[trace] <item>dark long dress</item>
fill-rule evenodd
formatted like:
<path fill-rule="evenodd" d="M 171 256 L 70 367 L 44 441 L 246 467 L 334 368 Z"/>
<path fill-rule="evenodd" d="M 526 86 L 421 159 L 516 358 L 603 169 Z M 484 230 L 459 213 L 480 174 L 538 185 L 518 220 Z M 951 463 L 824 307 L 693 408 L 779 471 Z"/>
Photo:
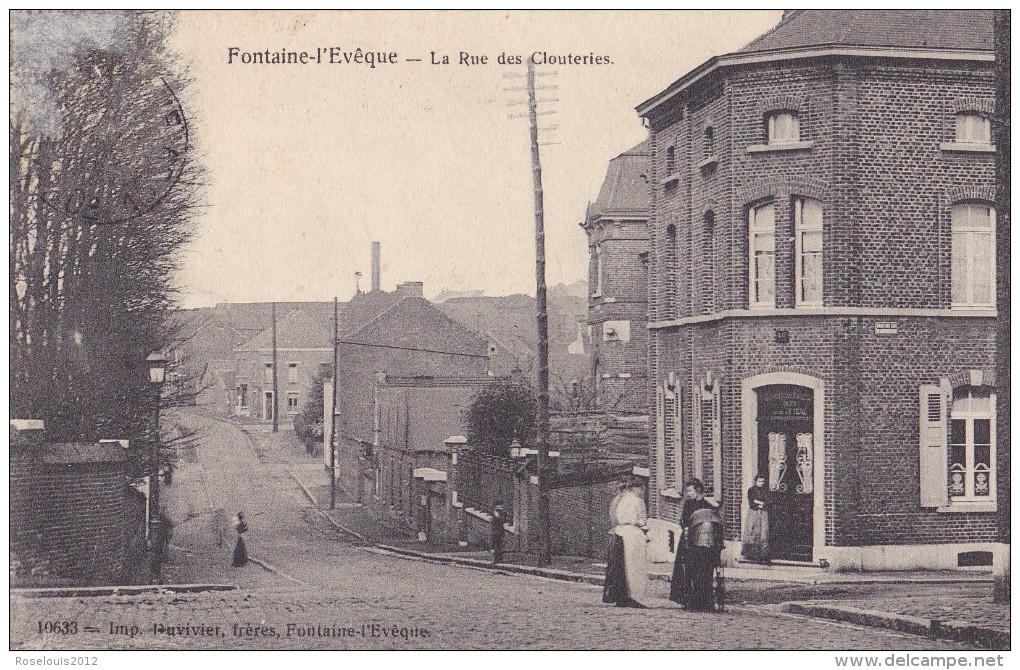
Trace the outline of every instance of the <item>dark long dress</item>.
<path fill-rule="evenodd" d="M 234 548 L 232 564 L 233 567 L 243 567 L 248 561 L 248 557 L 245 542 L 244 544 L 243 536 L 239 534 Z"/>
<path fill-rule="evenodd" d="M 669 599 L 686 607 L 689 603 L 693 589 L 689 567 L 690 554 L 687 550 L 690 524 L 692 514 L 699 509 L 714 509 L 713 505 L 703 498 L 693 500 L 685 499 L 681 510 L 680 523 L 683 532 L 680 541 L 678 542 L 671 580 Z"/>
<path fill-rule="evenodd" d="M 614 533 L 609 533 L 606 577 L 604 582 L 603 603 L 614 603 L 624 607 L 629 600 L 629 595 L 627 590 L 625 569 L 624 546 L 622 538 Z"/>

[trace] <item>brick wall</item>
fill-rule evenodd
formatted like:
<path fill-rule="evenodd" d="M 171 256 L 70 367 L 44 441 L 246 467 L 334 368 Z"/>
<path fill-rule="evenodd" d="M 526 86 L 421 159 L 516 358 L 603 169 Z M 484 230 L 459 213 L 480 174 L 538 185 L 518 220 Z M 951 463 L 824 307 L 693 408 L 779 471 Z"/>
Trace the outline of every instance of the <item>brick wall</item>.
<path fill-rule="evenodd" d="M 586 484 L 554 489 L 550 492 L 550 513 L 552 552 L 557 555 L 584 556 L 603 559 L 607 554 L 609 523 L 609 505 L 615 494 L 614 482 L 594 482 Z"/>
<path fill-rule="evenodd" d="M 140 576 L 131 570 L 131 565 L 137 565 L 140 548 L 132 543 L 138 528 L 144 529 L 144 520 L 132 498 L 124 468 L 125 455 L 119 446 L 88 445 L 16 444 L 12 445 L 10 464 L 11 502 L 11 550 L 21 560 L 27 559 L 45 568 L 50 578 L 81 585 L 131 583 Z"/>
<path fill-rule="evenodd" d="M 725 68 L 693 85 L 651 117 L 653 205 L 650 255 L 650 319 L 702 318 L 650 332 L 650 388 L 673 372 L 683 385 L 683 465 L 685 474 L 693 473 L 692 391 L 709 370 L 721 382 L 722 496 L 728 538 L 738 539 L 742 493 L 741 380 L 768 372 L 797 372 L 821 379 L 825 389 L 825 540 L 833 545 L 914 544 L 995 540 L 994 513 L 944 514 L 920 508 L 918 496 L 918 387 L 969 369 L 991 369 L 994 356 L 994 319 L 978 317 L 911 314 L 908 310 L 950 308 L 951 245 L 950 207 L 961 198 L 988 198 L 995 181 L 991 154 L 944 152 L 939 144 L 953 141 L 955 113 L 962 98 L 992 99 L 991 63 L 874 60 L 808 59 Z M 748 307 L 748 207 L 769 200 L 776 205 L 776 308 L 794 308 L 794 262 L 792 197 L 815 197 L 824 209 L 824 306 L 901 311 L 878 315 L 866 313 L 812 317 L 774 313 L 712 316 Z M 746 147 L 766 143 L 764 117 L 772 104 L 798 110 L 802 140 L 812 145 L 797 151 L 748 152 Z M 678 502 L 653 494 L 652 509 L 660 516 L 676 518 Z M 676 146 L 677 180 L 664 185 L 666 147 Z M 875 336 L 875 321 L 896 321 L 896 336 Z M 706 480 L 715 466 L 708 451 L 702 453 Z M 666 469 L 671 472 L 676 457 L 667 441 Z M 654 487 L 672 483 L 661 473 L 653 472 Z M 712 152 L 706 147 L 705 128 L 712 127 Z M 790 342 L 778 343 L 776 330 L 786 331 Z"/>

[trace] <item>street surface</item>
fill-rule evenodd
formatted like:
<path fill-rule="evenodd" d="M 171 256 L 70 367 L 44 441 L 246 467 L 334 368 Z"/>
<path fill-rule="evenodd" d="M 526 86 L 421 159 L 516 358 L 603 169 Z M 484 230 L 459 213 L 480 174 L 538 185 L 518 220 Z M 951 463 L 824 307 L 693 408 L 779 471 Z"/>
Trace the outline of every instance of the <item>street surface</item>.
<path fill-rule="evenodd" d="M 226 583 L 239 585 L 238 591 L 79 598 L 11 598 L 11 649 L 766 649 L 953 650 L 967 647 L 884 631 L 783 614 L 762 606 L 737 606 L 722 614 L 687 613 L 676 609 L 632 610 L 602 605 L 599 587 L 405 559 L 379 553 L 350 541 L 317 513 L 289 472 L 322 462 L 305 454 L 290 434 L 249 436 L 230 423 L 189 413 L 180 419 L 203 432 L 194 458 L 182 458 L 171 487 L 163 489 L 163 500 L 175 525 L 170 559 L 163 580 L 170 583 Z M 250 525 L 246 538 L 250 555 L 268 566 L 229 567 L 234 538 L 228 521 L 239 510 L 244 510 Z M 40 633 L 40 622 L 76 622 L 78 633 Z"/>

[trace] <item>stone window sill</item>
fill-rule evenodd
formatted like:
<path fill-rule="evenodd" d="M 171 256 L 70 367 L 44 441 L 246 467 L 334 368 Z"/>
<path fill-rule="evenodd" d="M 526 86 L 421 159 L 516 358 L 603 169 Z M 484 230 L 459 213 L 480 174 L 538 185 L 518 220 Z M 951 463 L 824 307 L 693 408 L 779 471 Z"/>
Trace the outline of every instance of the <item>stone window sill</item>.
<path fill-rule="evenodd" d="M 675 488 L 668 488 L 660 491 L 660 496 L 664 498 L 679 500 L 683 499 L 683 494 Z"/>
<path fill-rule="evenodd" d="M 702 170 L 718 164 L 719 160 L 717 156 L 713 155 L 707 157 L 696 165 L 697 168 Z"/>
<path fill-rule="evenodd" d="M 994 153 L 996 149 L 995 145 L 991 144 L 965 143 L 959 143 L 952 142 L 940 144 L 940 150 L 947 152 L 972 153 Z"/>
<path fill-rule="evenodd" d="M 997 504 L 993 501 L 962 501 L 958 502 L 954 502 L 947 506 L 935 508 L 939 514 L 965 513 L 997 512 Z"/>
<path fill-rule="evenodd" d="M 753 145 L 747 146 L 746 153 L 762 153 L 792 151 L 807 151 L 813 149 L 814 143 L 809 141 L 800 141 L 798 142 L 790 142 L 767 144 Z"/>
<path fill-rule="evenodd" d="M 660 180 L 660 184 L 666 185 L 670 183 L 679 181 L 680 177 L 680 172 L 673 172 Z"/>

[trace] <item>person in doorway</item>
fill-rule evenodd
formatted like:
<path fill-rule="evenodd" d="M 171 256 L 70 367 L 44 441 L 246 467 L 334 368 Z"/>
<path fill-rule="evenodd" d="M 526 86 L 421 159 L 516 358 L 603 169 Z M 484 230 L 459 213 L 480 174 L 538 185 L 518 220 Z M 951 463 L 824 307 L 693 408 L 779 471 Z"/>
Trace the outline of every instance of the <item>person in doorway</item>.
<path fill-rule="evenodd" d="M 626 580 L 624 569 L 624 549 L 622 537 L 615 533 L 615 529 L 618 524 L 617 513 L 617 508 L 627 488 L 627 481 L 620 481 L 615 484 L 616 495 L 610 503 L 609 510 L 610 530 L 608 534 L 608 546 L 606 576 L 604 582 L 603 603 L 618 603 L 625 596 Z"/>
<path fill-rule="evenodd" d="M 248 556 L 243 536 L 248 529 L 243 512 L 239 511 L 234 519 L 233 525 L 234 529 L 237 534 L 237 538 L 233 554 L 232 567 L 243 567 L 248 561 Z"/>
<path fill-rule="evenodd" d="M 768 491 L 766 487 L 766 479 L 764 475 L 757 474 L 754 485 L 747 490 L 748 510 L 743 535 L 742 557 L 763 564 L 770 564 L 768 502 Z"/>
<path fill-rule="evenodd" d="M 688 564 L 689 532 L 693 513 L 701 509 L 715 509 L 715 505 L 704 497 L 704 485 L 699 479 L 695 478 L 687 481 L 684 487 L 684 497 L 680 515 L 681 536 L 678 542 L 671 581 L 670 600 L 686 607 L 689 603 L 692 587 Z"/>
<path fill-rule="evenodd" d="M 643 602 L 646 593 L 648 577 L 647 564 L 647 515 L 643 492 L 643 483 L 638 477 L 632 477 L 628 482 L 627 487 L 616 508 L 617 524 L 613 532 L 621 538 L 623 545 L 623 560 L 624 588 L 616 602 L 617 606 L 644 608 Z"/>
<path fill-rule="evenodd" d="M 497 564 L 503 562 L 503 545 L 505 532 L 503 510 L 502 504 L 497 504 L 494 508 L 490 525 L 491 550 L 493 554 L 493 564 Z"/>

